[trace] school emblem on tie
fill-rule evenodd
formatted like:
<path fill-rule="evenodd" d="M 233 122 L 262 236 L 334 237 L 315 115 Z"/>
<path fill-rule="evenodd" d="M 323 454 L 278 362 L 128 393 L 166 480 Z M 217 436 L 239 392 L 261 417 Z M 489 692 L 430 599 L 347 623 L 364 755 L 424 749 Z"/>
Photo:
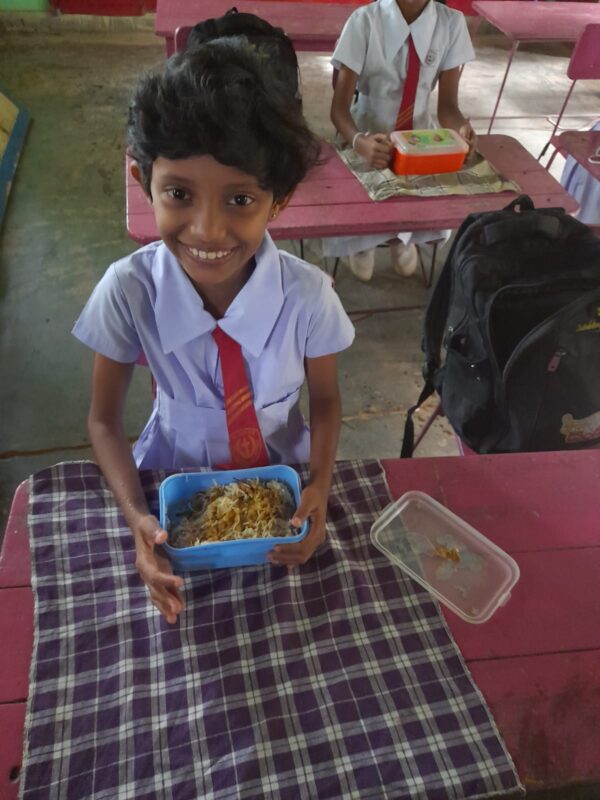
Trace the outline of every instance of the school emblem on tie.
<path fill-rule="evenodd" d="M 260 459 L 263 449 L 263 441 L 259 431 L 255 428 L 243 428 L 231 432 L 230 437 L 230 445 L 232 462 L 240 465 L 255 466 Z"/>

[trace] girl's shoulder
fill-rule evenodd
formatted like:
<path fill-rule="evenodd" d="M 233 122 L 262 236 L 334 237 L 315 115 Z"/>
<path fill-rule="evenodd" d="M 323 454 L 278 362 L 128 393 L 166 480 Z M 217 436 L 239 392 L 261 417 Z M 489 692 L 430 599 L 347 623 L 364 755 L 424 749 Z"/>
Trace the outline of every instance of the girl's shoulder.
<path fill-rule="evenodd" d="M 297 294 L 301 297 L 313 297 L 320 294 L 325 289 L 332 286 L 333 280 L 326 272 L 317 266 L 285 251 L 279 250 L 283 289 L 285 294 Z"/>
<path fill-rule="evenodd" d="M 105 275 L 104 280 L 117 285 L 126 296 L 133 292 L 155 295 L 164 281 L 164 276 L 172 272 L 169 265 L 174 258 L 162 241 L 156 241 L 142 247 L 127 255 L 110 265 Z"/>
<path fill-rule="evenodd" d="M 380 2 L 370 2 L 370 3 L 356 7 L 345 22 L 343 32 L 346 36 L 353 31 L 368 31 L 373 24 L 374 19 L 381 14 Z"/>
<path fill-rule="evenodd" d="M 119 277 L 124 277 L 129 275 L 140 277 L 146 274 L 151 274 L 157 258 L 165 256 L 166 246 L 160 241 L 156 241 L 143 246 L 113 263 L 111 267 Z"/>
<path fill-rule="evenodd" d="M 436 7 L 438 23 L 445 27 L 450 31 L 463 27 L 467 28 L 466 19 L 463 13 L 457 9 L 451 8 L 441 3 L 436 3 Z"/>

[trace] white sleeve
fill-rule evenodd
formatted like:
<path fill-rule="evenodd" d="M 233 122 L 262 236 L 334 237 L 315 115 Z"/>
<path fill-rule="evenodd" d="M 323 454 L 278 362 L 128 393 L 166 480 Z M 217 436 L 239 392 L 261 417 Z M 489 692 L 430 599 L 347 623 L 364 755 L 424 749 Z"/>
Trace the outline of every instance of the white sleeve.
<path fill-rule="evenodd" d="M 467 26 L 465 16 L 461 13 L 455 13 L 450 19 L 449 44 L 448 48 L 442 59 L 440 66 L 440 71 L 444 71 L 453 69 L 475 59 L 475 54 Z"/>
<path fill-rule="evenodd" d="M 322 272 L 322 281 L 319 295 L 314 305 L 309 323 L 305 353 L 307 358 L 315 358 L 336 353 L 348 348 L 352 344 L 355 334 L 354 327 L 347 315 L 337 294 L 333 288 L 330 277 Z"/>
<path fill-rule="evenodd" d="M 362 7 L 352 13 L 345 25 L 336 44 L 331 60 L 332 65 L 339 70 L 343 64 L 358 75 L 362 74 L 366 57 L 368 41 L 368 32 L 366 22 L 366 16 Z"/>
<path fill-rule="evenodd" d="M 133 320 L 129 304 L 120 284 L 115 266 L 112 265 L 98 283 L 75 324 L 71 333 L 84 344 L 108 358 L 123 363 L 134 363 L 141 353 L 142 349 Z"/>

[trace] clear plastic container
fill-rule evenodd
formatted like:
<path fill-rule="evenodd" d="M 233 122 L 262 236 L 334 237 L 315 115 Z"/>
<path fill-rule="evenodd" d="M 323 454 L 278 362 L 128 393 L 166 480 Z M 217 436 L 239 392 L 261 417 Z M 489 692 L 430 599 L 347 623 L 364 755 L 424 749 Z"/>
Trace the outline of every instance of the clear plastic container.
<path fill-rule="evenodd" d="M 458 171 L 462 168 L 468 149 L 467 143 L 454 131 L 450 129 L 433 129 L 431 130 L 419 130 L 397 131 L 391 133 L 390 138 L 395 149 L 392 164 L 393 171 L 397 174 L 408 175 L 435 174 Z"/>
<path fill-rule="evenodd" d="M 424 587 L 441 602 L 466 621 L 473 623 L 483 623 L 491 617 L 498 607 L 506 603 L 520 575 L 519 567 L 513 559 L 479 532 L 427 494 L 411 490 L 387 507 L 371 528 L 371 538 L 375 546 L 406 573 Z"/>

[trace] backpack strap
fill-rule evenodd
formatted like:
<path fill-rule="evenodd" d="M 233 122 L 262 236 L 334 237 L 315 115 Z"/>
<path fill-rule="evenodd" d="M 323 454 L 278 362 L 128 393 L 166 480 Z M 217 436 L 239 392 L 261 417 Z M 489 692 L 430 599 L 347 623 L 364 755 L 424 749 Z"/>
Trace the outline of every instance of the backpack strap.
<path fill-rule="evenodd" d="M 488 214 L 475 213 L 466 217 L 458 230 L 433 291 L 427 306 L 425 317 L 422 346 L 426 361 L 424 369 L 424 376 L 426 381 L 433 379 L 436 371 L 441 366 L 441 349 L 449 308 L 453 268 L 457 250 L 463 246 L 463 237 L 470 226 Z M 534 210 L 534 203 L 528 195 L 520 195 L 503 209 L 504 211 L 513 210 L 529 211 Z M 549 229 L 554 233 L 554 218 L 549 217 L 550 222 Z M 523 219 L 539 219 L 539 217 L 526 215 Z M 483 230 L 490 228 L 494 229 L 494 225 L 484 226 Z"/>
<path fill-rule="evenodd" d="M 431 382 L 427 381 L 418 399 L 416 404 L 408 409 L 403 436 L 400 458 L 408 458 L 412 457 L 414 450 L 414 423 L 412 417 L 414 413 L 426 399 L 434 393 L 435 389 Z"/>
<path fill-rule="evenodd" d="M 519 240 L 532 234 L 538 233 L 553 241 L 559 240 L 563 233 L 560 219 L 554 216 L 544 215 L 527 215 L 522 216 L 516 215 L 514 219 L 495 222 L 484 226 L 482 230 L 481 238 L 484 245 L 488 246 L 503 242 L 509 242 L 513 240 Z"/>
<path fill-rule="evenodd" d="M 480 215 L 472 213 L 463 222 L 457 233 L 432 292 L 426 309 L 421 347 L 425 355 L 425 364 L 423 370 L 425 384 L 415 405 L 408 409 L 405 425 L 400 458 L 409 458 L 413 455 L 414 447 L 414 429 L 413 414 L 427 398 L 431 396 L 436 390 L 435 376 L 441 365 L 441 349 L 448 314 L 453 273 L 453 265 L 455 253 L 460 245 L 463 234 Z"/>

